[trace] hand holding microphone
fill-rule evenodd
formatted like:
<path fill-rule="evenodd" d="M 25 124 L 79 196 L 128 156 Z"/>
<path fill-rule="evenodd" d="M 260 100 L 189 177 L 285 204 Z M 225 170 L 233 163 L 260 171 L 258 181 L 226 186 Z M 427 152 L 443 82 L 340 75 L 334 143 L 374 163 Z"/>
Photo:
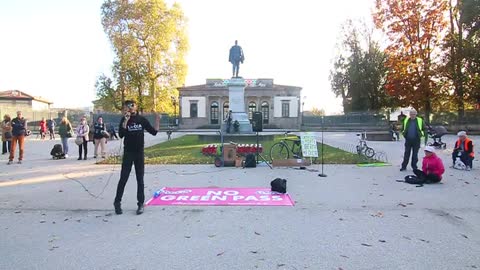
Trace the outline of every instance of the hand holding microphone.
<path fill-rule="evenodd" d="M 124 116 L 125 118 L 123 122 L 123 128 L 125 128 L 126 130 L 127 123 L 130 117 L 130 112 L 126 112 Z"/>

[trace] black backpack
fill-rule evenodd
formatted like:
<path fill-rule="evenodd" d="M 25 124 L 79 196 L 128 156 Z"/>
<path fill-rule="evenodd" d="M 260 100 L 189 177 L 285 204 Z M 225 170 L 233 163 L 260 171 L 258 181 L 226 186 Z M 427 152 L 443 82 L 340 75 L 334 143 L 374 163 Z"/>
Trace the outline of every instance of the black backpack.
<path fill-rule="evenodd" d="M 65 158 L 65 154 L 63 152 L 63 148 L 61 144 L 55 144 L 52 149 L 50 153 L 54 159 L 60 159 Z"/>
<path fill-rule="evenodd" d="M 256 167 L 256 163 L 255 154 L 247 154 L 246 157 L 245 161 L 244 168 L 254 168 Z"/>
<path fill-rule="evenodd" d="M 416 175 L 409 175 L 405 176 L 404 180 L 397 180 L 397 182 L 405 182 L 405 183 L 417 185 L 417 187 L 421 187 L 426 183 L 425 179 L 417 177 Z"/>
<path fill-rule="evenodd" d="M 286 193 L 287 185 L 287 179 L 277 178 L 272 181 L 271 182 L 271 191 L 282 193 Z"/>

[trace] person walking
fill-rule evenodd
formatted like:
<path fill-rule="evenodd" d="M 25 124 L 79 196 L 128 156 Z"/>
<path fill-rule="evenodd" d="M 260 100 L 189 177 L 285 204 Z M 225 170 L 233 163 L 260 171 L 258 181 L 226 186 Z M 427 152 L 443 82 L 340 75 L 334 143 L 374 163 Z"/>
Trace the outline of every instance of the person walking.
<path fill-rule="evenodd" d="M 144 202 L 145 198 L 144 191 L 144 130 L 155 136 L 158 131 L 153 128 L 147 119 L 137 113 L 137 107 L 134 101 L 129 100 L 124 103 L 125 116 L 121 119 L 119 127 L 119 134 L 120 138 L 124 138 L 124 151 L 120 179 L 117 188 L 116 195 L 114 202 L 115 214 L 122 214 L 121 202 L 125 187 L 131 171 L 132 164 L 134 163 L 137 183 L 137 209 L 136 214 L 139 215 L 144 212 Z"/>
<path fill-rule="evenodd" d="M 114 125 L 110 123 L 108 126 L 108 132 L 110 136 L 110 139 L 114 140 L 112 139 L 114 138 L 118 140 L 118 137 L 116 133 Z"/>
<path fill-rule="evenodd" d="M 47 124 L 45 118 L 42 118 L 42 119 L 39 123 L 40 136 L 42 140 L 44 140 L 46 136 L 47 126 Z"/>
<path fill-rule="evenodd" d="M 415 170 L 417 169 L 418 157 L 418 153 L 420 148 L 421 142 L 421 138 L 424 138 L 426 146 L 427 140 L 427 136 L 426 127 L 424 122 L 422 118 L 417 117 L 417 111 L 414 109 L 412 109 L 409 114 L 409 118 L 404 118 L 402 129 L 402 133 L 405 139 L 405 148 L 403 160 L 400 171 L 405 171 L 409 161 L 411 155 L 412 155 L 411 164 L 412 169 Z"/>
<path fill-rule="evenodd" d="M 12 134 L 11 118 L 7 113 L 4 117 L 3 121 L 1 122 L 2 140 L 2 154 L 4 154 L 9 153 L 11 148 Z"/>
<path fill-rule="evenodd" d="M 435 153 L 435 148 L 431 146 L 426 146 L 424 150 L 425 154 L 422 164 L 422 170 L 415 169 L 414 174 L 419 178 L 424 180 L 427 184 L 440 182 L 442 180 L 442 176 L 445 171 L 444 166 L 442 161 Z"/>
<path fill-rule="evenodd" d="M 77 140 L 82 140 L 82 143 L 78 145 L 79 149 L 79 156 L 78 160 L 82 160 L 82 149 L 83 147 L 84 160 L 87 160 L 87 144 L 89 140 L 89 127 L 88 125 L 85 117 L 82 117 L 79 125 L 76 130 Z M 82 138 L 80 139 L 77 138 Z"/>
<path fill-rule="evenodd" d="M 59 125 L 59 127 L 58 132 L 61 139 L 61 141 L 63 149 L 63 153 L 65 154 L 65 158 L 68 158 L 68 154 L 69 150 L 68 141 L 69 138 L 73 137 L 73 129 L 67 117 L 63 117 Z"/>
<path fill-rule="evenodd" d="M 23 116 L 21 111 L 17 111 L 17 117 L 15 118 L 11 121 L 12 129 L 12 139 L 9 160 L 7 164 L 12 164 L 14 159 L 15 152 L 17 144 L 18 144 L 19 148 L 19 154 L 18 163 L 21 164 L 24 156 L 24 147 L 25 137 L 27 134 L 27 121 Z"/>
<path fill-rule="evenodd" d="M 101 152 L 102 158 L 105 158 L 106 154 L 105 148 L 106 144 L 106 140 L 105 136 L 106 130 L 106 126 L 103 122 L 103 120 L 102 116 L 97 117 L 97 121 L 94 125 L 94 130 L 93 137 L 95 146 L 94 147 L 94 158 L 97 158 L 98 154 L 98 150 L 99 146 L 101 148 Z"/>
<path fill-rule="evenodd" d="M 47 121 L 47 125 L 50 135 L 50 140 L 54 140 L 55 138 L 55 129 L 56 123 L 55 121 L 51 116 L 50 120 Z"/>
<path fill-rule="evenodd" d="M 474 157 L 473 141 L 467 137 L 467 133 L 465 131 L 461 131 L 457 133 L 458 139 L 455 144 L 453 152 L 452 151 L 453 166 L 455 166 L 455 163 L 458 156 L 462 162 L 466 165 L 466 170 L 471 171 Z"/>

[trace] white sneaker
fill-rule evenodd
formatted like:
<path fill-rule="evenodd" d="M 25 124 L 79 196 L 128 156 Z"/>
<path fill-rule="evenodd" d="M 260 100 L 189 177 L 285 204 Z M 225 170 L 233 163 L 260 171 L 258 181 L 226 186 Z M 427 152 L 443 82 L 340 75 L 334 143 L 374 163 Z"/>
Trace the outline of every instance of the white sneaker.
<path fill-rule="evenodd" d="M 68 154 L 65 154 L 65 158 L 68 158 Z"/>
<path fill-rule="evenodd" d="M 471 167 L 467 166 L 466 169 L 466 171 L 471 171 L 472 170 Z"/>

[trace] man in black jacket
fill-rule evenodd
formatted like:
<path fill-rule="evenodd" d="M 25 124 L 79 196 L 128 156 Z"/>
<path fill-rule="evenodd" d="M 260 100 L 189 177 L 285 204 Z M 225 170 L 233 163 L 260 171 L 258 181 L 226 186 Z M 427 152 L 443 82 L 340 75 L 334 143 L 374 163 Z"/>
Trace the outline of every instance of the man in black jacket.
<path fill-rule="evenodd" d="M 114 201 L 114 205 L 116 214 L 122 214 L 121 202 L 125 187 L 131 170 L 132 165 L 134 163 L 137 181 L 137 202 L 138 208 L 136 212 L 138 216 L 143 213 L 145 197 L 144 192 L 144 130 L 147 130 L 151 135 L 156 135 L 158 131 L 153 128 L 147 119 L 137 113 L 137 107 L 134 101 L 129 100 L 125 102 L 125 116 L 120 120 L 119 133 L 120 138 L 124 138 L 124 152 L 120 179 L 117 188 L 116 196 Z"/>
<path fill-rule="evenodd" d="M 418 158 L 418 154 L 421 144 L 421 140 L 423 137 L 426 145 L 428 137 L 427 138 L 426 126 L 422 118 L 417 117 L 417 111 L 414 109 L 412 109 L 409 114 L 410 117 L 404 119 L 402 127 L 402 133 L 405 139 L 405 149 L 404 156 L 400 171 L 405 171 L 409 161 L 410 155 L 412 153 L 411 166 L 414 171 L 417 169 Z"/>

